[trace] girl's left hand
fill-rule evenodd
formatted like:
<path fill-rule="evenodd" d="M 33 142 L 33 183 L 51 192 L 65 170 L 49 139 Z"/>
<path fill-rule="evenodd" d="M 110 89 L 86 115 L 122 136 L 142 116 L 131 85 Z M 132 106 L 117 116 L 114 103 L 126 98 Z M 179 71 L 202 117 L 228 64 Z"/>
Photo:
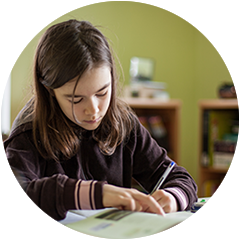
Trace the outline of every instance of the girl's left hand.
<path fill-rule="evenodd" d="M 167 192 L 163 190 L 158 190 L 152 194 L 152 196 L 159 204 L 163 209 L 165 213 L 176 212 L 178 209 L 177 202 L 175 198 L 172 194 Z"/>

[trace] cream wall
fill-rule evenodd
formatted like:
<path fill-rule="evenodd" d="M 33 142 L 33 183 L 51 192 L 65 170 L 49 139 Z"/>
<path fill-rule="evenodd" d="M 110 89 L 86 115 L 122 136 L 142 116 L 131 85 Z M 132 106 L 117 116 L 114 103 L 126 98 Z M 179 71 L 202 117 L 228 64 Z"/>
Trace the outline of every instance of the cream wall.
<path fill-rule="evenodd" d="M 88 20 L 94 24 L 103 26 L 102 31 L 110 40 L 123 68 L 125 79 L 125 85 L 129 80 L 129 71 L 130 59 L 132 56 L 149 57 L 155 59 L 156 63 L 156 67 L 154 75 L 154 80 L 166 82 L 171 98 L 177 98 L 182 100 L 181 133 L 180 143 L 181 153 L 181 163 L 197 180 L 198 120 L 198 114 L 197 103 L 199 99 L 208 98 L 217 98 L 216 90 L 223 81 L 232 82 L 231 77 L 222 59 L 218 53 L 208 40 L 196 29 L 189 23 L 175 15 L 162 9 L 141 3 L 129 2 L 105 2 L 84 7 L 73 11 L 61 17 L 49 25 L 72 18 L 76 18 L 80 20 Z M 31 66 L 34 52 L 40 33 L 30 43 L 24 50 L 14 66 L 12 73 L 12 104 L 11 115 L 13 120 L 28 98 L 30 90 L 29 85 L 31 81 Z"/>

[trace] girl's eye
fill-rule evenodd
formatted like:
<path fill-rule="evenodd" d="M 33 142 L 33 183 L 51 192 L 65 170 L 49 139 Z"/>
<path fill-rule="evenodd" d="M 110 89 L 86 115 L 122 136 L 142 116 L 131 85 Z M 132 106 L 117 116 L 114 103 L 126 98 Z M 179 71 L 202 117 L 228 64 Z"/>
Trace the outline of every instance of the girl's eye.
<path fill-rule="evenodd" d="M 106 95 L 108 91 L 107 91 L 102 94 L 98 94 L 95 96 L 99 97 L 102 97 Z"/>
<path fill-rule="evenodd" d="M 75 104 L 77 104 L 81 102 L 83 98 L 79 98 L 81 99 L 71 102 L 73 101 L 69 99 L 69 102 Z M 96 94 L 97 97 L 102 97 L 106 95 L 107 95 L 108 91 L 105 92 L 101 94 Z"/>
<path fill-rule="evenodd" d="M 71 100 L 69 100 L 70 103 L 77 104 L 81 102 L 82 100 L 82 98 L 76 101 L 71 102 L 73 101 Z"/>
<path fill-rule="evenodd" d="M 79 101 L 74 101 L 73 104 L 76 104 L 81 102 L 83 100 L 81 99 L 77 100 Z"/>

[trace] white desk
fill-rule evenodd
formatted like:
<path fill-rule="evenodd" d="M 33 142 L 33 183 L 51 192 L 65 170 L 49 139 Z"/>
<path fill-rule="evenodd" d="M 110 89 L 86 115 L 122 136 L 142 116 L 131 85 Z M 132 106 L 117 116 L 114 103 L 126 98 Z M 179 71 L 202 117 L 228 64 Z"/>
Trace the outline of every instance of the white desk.
<path fill-rule="evenodd" d="M 55 239 L 67 239 L 70 238 L 58 233 L 57 230 L 62 228 L 66 224 L 72 222 L 78 221 L 84 219 L 85 217 L 78 214 L 71 212 L 67 212 L 67 216 L 64 220 L 58 221 L 22 221 L 27 229 L 20 228 L 22 234 L 21 238 L 40 239 L 52 238 Z M 185 218 L 193 220 L 200 224 L 216 224 L 225 226 L 227 224 L 239 225 L 238 221 L 225 220 L 204 216 L 199 214 L 195 214 L 190 212 L 178 212 L 174 213 L 169 214 L 169 215 L 180 218 Z M 82 214 L 86 216 L 93 215 L 100 210 L 89 211 L 82 211 Z M 224 196 L 219 196 L 217 197 L 209 197 L 204 199 L 205 201 L 209 201 L 223 199 Z M 197 201 L 201 201 L 203 198 L 201 198 Z M 166 217 L 168 216 L 167 213 Z"/>

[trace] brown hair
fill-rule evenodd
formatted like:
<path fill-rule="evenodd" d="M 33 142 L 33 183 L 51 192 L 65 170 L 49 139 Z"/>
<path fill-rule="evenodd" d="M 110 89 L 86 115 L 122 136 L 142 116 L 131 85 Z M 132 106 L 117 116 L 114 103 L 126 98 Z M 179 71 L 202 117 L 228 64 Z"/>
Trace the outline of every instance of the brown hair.
<path fill-rule="evenodd" d="M 53 89 L 60 87 L 70 80 L 78 76 L 77 84 L 83 73 L 89 69 L 103 65 L 109 66 L 111 70 L 112 86 L 112 93 L 109 108 L 99 127 L 93 131 L 93 138 L 97 141 L 101 152 L 107 155 L 111 155 L 119 144 L 128 136 L 134 125 L 134 115 L 130 109 L 121 101 L 117 98 L 116 93 L 117 82 L 118 80 L 113 55 L 106 39 L 100 31 L 90 23 L 85 21 L 70 20 L 55 25 L 49 28 L 42 37 L 36 50 L 34 65 L 34 90 L 35 92 L 33 100 L 34 104 L 33 115 L 33 135 L 35 144 L 38 150 L 43 157 L 51 158 L 58 161 L 61 155 L 65 159 L 71 158 L 78 150 L 81 139 L 80 137 L 83 130 L 66 117 L 59 106 L 57 101 L 53 93 Z"/>

